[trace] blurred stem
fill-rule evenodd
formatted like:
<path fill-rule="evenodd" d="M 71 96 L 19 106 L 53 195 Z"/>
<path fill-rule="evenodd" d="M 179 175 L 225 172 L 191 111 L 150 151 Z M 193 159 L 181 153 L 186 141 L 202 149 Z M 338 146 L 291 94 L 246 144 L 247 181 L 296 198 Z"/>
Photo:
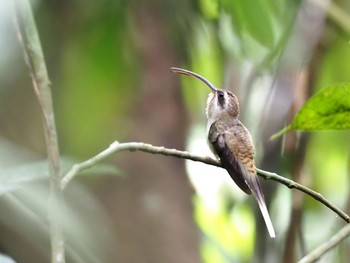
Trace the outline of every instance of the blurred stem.
<path fill-rule="evenodd" d="M 116 140 L 106 149 L 95 156 L 81 163 L 73 165 L 73 166 L 66 174 L 63 178 L 61 186 L 63 190 L 71 180 L 81 172 L 96 165 L 97 163 L 118 152 L 125 151 L 140 151 L 154 154 L 158 154 L 196 161 L 215 166 L 221 167 L 221 161 L 213 159 L 207 156 L 197 156 L 185 151 L 181 151 L 174 149 L 170 149 L 140 142 L 136 142 L 120 143 Z M 273 173 L 259 169 L 257 169 L 257 174 L 265 179 L 278 182 L 292 189 L 293 188 L 305 193 L 329 208 L 348 223 L 350 223 L 350 217 L 334 205 L 332 204 L 319 193 L 303 185 Z"/>
<path fill-rule="evenodd" d="M 28 0 L 16 0 L 16 7 L 15 24 L 17 27 L 18 37 L 23 49 L 23 54 L 31 76 L 34 90 L 41 108 L 48 160 L 49 165 L 50 185 L 49 212 L 50 233 L 52 253 L 52 263 L 65 263 L 65 247 L 63 230 L 59 222 L 60 216 L 64 207 L 64 202 L 61 187 L 61 179 L 59 163 L 59 153 L 57 135 L 54 116 L 50 86 L 51 86 L 38 33 L 31 8 Z"/>
<path fill-rule="evenodd" d="M 350 16 L 346 13 L 345 9 L 340 7 L 338 4 L 333 1 L 326 1 L 312 0 L 308 0 L 323 10 L 328 12 L 328 17 L 340 28 L 349 35 L 350 31 Z"/>
<path fill-rule="evenodd" d="M 322 244 L 307 255 L 301 259 L 298 263 L 309 263 L 314 262 L 321 258 L 322 254 L 323 255 L 332 249 L 349 236 L 350 236 L 350 225 L 348 225 L 344 227 L 323 244 Z"/>

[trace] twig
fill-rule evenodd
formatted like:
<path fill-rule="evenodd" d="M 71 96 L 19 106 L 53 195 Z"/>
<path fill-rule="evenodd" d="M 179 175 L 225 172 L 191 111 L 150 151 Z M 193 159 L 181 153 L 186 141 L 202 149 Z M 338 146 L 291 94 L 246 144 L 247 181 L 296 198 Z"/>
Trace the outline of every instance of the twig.
<path fill-rule="evenodd" d="M 95 156 L 81 163 L 73 165 L 73 166 L 65 175 L 62 180 L 62 189 L 64 189 L 67 185 L 76 175 L 85 170 L 94 166 L 99 162 L 117 152 L 126 151 L 141 151 L 156 154 L 158 154 L 197 161 L 201 162 L 215 166 L 221 167 L 220 161 L 213 159 L 209 157 L 202 157 L 194 155 L 184 151 L 180 151 L 175 149 L 169 149 L 164 147 L 154 146 L 153 145 L 139 142 L 120 143 L 117 141 L 115 141 L 106 149 Z"/>
<path fill-rule="evenodd" d="M 300 263 L 309 263 L 317 261 L 323 255 L 332 249 L 336 246 L 342 241 L 349 236 L 350 236 L 350 225 L 347 225 L 344 227 L 323 244 L 322 244 L 307 255 L 297 262 Z"/>
<path fill-rule="evenodd" d="M 344 212 L 331 203 L 326 199 L 319 193 L 311 189 L 306 187 L 303 185 L 286 178 L 285 178 L 274 173 L 272 173 L 258 169 L 257 168 L 258 175 L 259 175 L 266 179 L 270 179 L 278 182 L 292 189 L 296 189 L 312 197 L 329 208 L 337 214 L 348 223 L 350 223 L 350 217 Z"/>
<path fill-rule="evenodd" d="M 42 111 L 43 125 L 44 130 L 49 167 L 50 183 L 49 213 L 50 233 L 52 253 L 51 263 L 65 263 L 65 250 L 64 233 L 59 221 L 59 217 L 64 207 L 64 204 L 61 187 L 61 179 L 59 163 L 59 153 L 57 135 L 53 110 L 50 83 L 42 49 L 38 33 L 32 11 L 28 0 L 16 0 L 16 8 L 15 23 L 19 41 L 22 45 L 24 57 L 31 76 L 34 90 Z"/>
<path fill-rule="evenodd" d="M 170 149 L 163 147 L 154 146 L 150 144 L 139 142 L 120 143 L 116 140 L 106 149 L 90 159 L 78 164 L 75 164 L 66 174 L 63 178 L 61 186 L 63 190 L 71 180 L 82 171 L 92 167 L 107 157 L 115 153 L 123 151 L 141 151 L 150 153 L 176 157 L 200 162 L 219 167 L 221 167 L 221 162 L 206 156 L 197 156 L 185 151 L 181 151 L 174 149 Z M 332 204 L 319 193 L 291 180 L 270 172 L 259 169 L 257 169 L 257 174 L 267 180 L 273 180 L 282 184 L 292 189 L 293 188 L 303 192 L 326 206 L 332 210 L 348 223 L 350 223 L 350 218 L 348 215 Z"/>

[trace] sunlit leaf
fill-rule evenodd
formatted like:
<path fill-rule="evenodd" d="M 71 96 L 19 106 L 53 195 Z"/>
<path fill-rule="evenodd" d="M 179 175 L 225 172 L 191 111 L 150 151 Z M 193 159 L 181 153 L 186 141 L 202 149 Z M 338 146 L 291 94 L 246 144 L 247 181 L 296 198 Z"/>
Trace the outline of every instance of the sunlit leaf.
<path fill-rule="evenodd" d="M 271 137 L 273 139 L 291 130 L 311 131 L 326 130 L 331 130 L 350 129 L 350 83 L 340 83 L 324 89 L 313 96 L 309 99 L 296 115 L 291 124 L 286 127 Z"/>
<path fill-rule="evenodd" d="M 205 16 L 209 18 L 214 19 L 218 18 L 219 15 L 218 0 L 200 0 L 200 6 L 202 11 Z"/>
<path fill-rule="evenodd" d="M 22 185 L 22 184 L 46 178 L 49 176 L 47 160 L 41 160 L 23 164 L 18 166 L 4 169 L 0 169 L 0 195 L 10 191 L 14 190 Z M 107 164 L 99 164 L 89 169 L 88 169 L 81 173 L 87 175 L 112 174 L 122 174 L 115 166 Z M 61 170 L 63 171 L 63 175 L 69 169 L 76 163 L 78 163 L 78 161 L 71 158 L 61 158 Z"/>
<path fill-rule="evenodd" d="M 209 243 L 204 242 L 201 251 L 204 262 L 224 262 L 221 260 L 225 259 L 229 262 L 242 262 L 248 259 L 252 253 L 254 241 L 253 236 L 254 220 L 251 213 L 244 204 L 235 204 L 234 210 L 232 214 L 227 212 L 227 197 L 222 196 L 213 207 L 209 208 L 209 207 L 202 198 L 195 198 L 195 209 L 194 216 L 198 225 L 205 237 L 205 241 L 208 241 Z"/>

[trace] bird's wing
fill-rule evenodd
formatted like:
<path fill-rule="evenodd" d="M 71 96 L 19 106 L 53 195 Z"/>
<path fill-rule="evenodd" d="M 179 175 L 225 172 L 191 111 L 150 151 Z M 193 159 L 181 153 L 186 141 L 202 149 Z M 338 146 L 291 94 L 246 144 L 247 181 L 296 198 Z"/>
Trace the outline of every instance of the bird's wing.
<path fill-rule="evenodd" d="M 210 126 L 208 138 L 215 152 L 219 157 L 221 161 L 223 167 L 227 170 L 231 177 L 238 186 L 247 194 L 252 194 L 244 175 L 244 168 L 239 160 L 235 156 L 228 145 L 225 141 L 225 133 L 221 134 L 217 131 L 215 123 Z"/>
<path fill-rule="evenodd" d="M 255 151 L 250 133 L 244 126 L 241 122 L 237 121 L 237 122 L 223 133 L 224 139 L 229 149 L 229 151 L 233 154 L 241 169 L 242 176 L 250 189 L 251 192 L 262 191 L 256 174 L 256 170 L 254 160 Z"/>
<path fill-rule="evenodd" d="M 267 209 L 264 197 L 259 180 L 258 179 L 254 162 L 254 155 L 255 151 L 249 131 L 239 121 L 232 127 L 220 134 L 216 128 L 216 125 L 212 124 L 209 131 L 209 137 L 214 149 L 220 158 L 223 167 L 227 170 L 231 177 L 242 190 L 248 194 L 252 193 L 255 198 L 256 199 L 265 222 L 269 233 L 271 237 L 275 237 L 275 232 Z"/>

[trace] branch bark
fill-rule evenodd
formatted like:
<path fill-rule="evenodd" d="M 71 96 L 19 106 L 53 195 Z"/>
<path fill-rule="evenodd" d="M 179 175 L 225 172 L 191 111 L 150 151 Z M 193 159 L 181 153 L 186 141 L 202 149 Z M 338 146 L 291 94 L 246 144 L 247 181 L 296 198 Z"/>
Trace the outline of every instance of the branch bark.
<path fill-rule="evenodd" d="M 347 225 L 344 227 L 323 244 L 322 244 L 300 260 L 299 259 L 298 263 L 309 263 L 314 262 L 321 258 L 322 254 L 323 255 L 332 249 L 336 246 L 342 241 L 349 236 L 350 236 L 350 225 Z"/>
<path fill-rule="evenodd" d="M 48 156 L 50 184 L 49 211 L 48 210 L 49 217 L 51 245 L 52 250 L 51 257 L 51 263 L 65 263 L 65 246 L 63 230 L 59 219 L 64 206 L 64 202 L 61 187 L 61 180 L 59 160 L 59 152 L 57 135 L 51 93 L 51 86 L 37 29 L 31 7 L 28 0 L 16 0 L 15 24 L 19 41 L 22 47 L 24 58 L 29 70 L 34 90 L 40 106 L 43 122 L 43 127 L 45 136 L 47 157 Z"/>
<path fill-rule="evenodd" d="M 222 167 L 220 161 L 211 158 L 207 156 L 197 156 L 185 151 L 181 151 L 174 149 L 170 149 L 140 142 L 136 142 L 120 143 L 116 140 L 106 149 L 95 156 L 81 163 L 73 165 L 73 166 L 65 175 L 62 180 L 61 185 L 62 189 L 64 189 L 70 181 L 82 171 L 92 167 L 112 154 L 123 151 L 140 151 L 154 154 L 158 154 L 196 161 L 219 167 Z M 345 221 L 350 224 L 350 217 L 344 212 L 331 203 L 319 193 L 298 183 L 274 173 L 273 173 L 259 169 L 257 169 L 257 174 L 267 180 L 272 180 L 281 183 L 289 188 L 298 190 L 310 196 L 329 208 Z"/>

